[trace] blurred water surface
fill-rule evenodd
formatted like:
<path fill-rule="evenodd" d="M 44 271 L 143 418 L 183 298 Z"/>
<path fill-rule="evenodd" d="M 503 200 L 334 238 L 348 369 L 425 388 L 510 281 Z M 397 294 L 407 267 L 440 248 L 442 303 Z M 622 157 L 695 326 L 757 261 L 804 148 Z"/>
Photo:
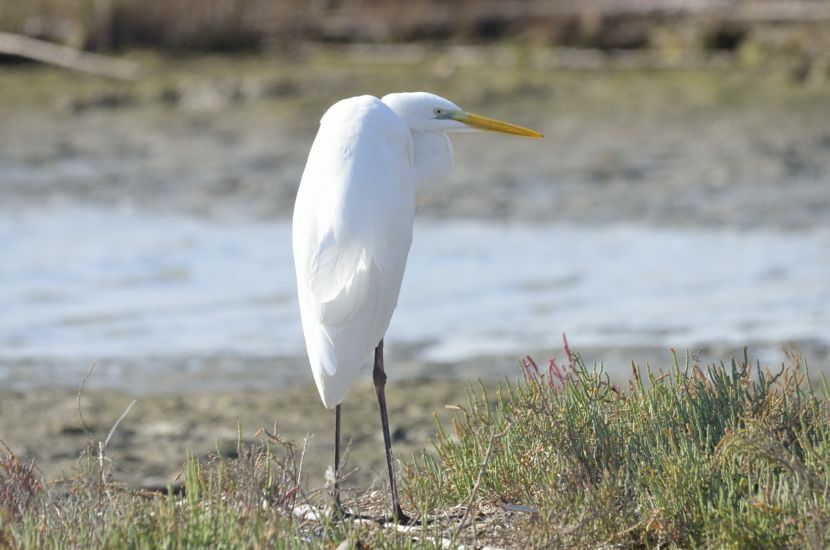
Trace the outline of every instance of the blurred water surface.
<path fill-rule="evenodd" d="M 567 332 L 573 345 L 692 347 L 714 343 L 740 346 L 749 343 L 809 342 L 830 345 L 830 304 L 830 230 L 821 228 L 803 232 L 672 230 L 633 225 L 599 227 L 421 220 L 418 224 L 397 312 L 387 337 L 392 346 L 412 346 L 417 359 L 450 361 L 466 357 L 558 347 L 562 332 Z M 301 356 L 304 352 L 295 296 L 289 222 L 214 222 L 195 217 L 165 216 L 138 211 L 65 206 L 22 209 L 0 216 L 0 312 L 0 360 L 164 356 L 205 355 L 230 352 L 255 356 Z"/>

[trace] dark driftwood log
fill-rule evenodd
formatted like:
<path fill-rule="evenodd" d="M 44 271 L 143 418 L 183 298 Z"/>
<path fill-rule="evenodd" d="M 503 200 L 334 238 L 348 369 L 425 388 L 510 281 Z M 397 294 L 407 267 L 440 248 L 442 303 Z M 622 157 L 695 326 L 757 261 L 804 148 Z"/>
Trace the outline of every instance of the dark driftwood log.
<path fill-rule="evenodd" d="M 0 54 L 14 55 L 34 60 L 41 62 L 110 78 L 125 80 L 134 80 L 138 72 L 138 66 L 135 62 L 115 59 L 97 54 L 82 51 L 71 47 L 58 45 L 16 34 L 0 32 Z"/>

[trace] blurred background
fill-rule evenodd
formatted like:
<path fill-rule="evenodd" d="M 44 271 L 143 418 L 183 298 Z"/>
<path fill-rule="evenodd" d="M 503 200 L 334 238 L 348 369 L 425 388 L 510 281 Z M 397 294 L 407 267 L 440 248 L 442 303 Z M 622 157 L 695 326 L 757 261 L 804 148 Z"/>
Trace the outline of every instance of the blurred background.
<path fill-rule="evenodd" d="M 290 250 L 290 215 L 304 163 L 323 111 L 340 97 L 427 89 L 468 109 L 528 126 L 547 134 L 541 142 L 481 134 L 455 136 L 455 169 L 448 184 L 422 193 L 409 267 L 387 342 L 390 379 L 408 394 L 408 403 L 390 414 L 402 424 L 395 444 L 404 449 L 425 446 L 437 397 L 463 394 L 463 380 L 517 375 L 519 357 L 560 357 L 563 332 L 574 350 L 624 380 L 632 362 L 667 367 L 674 348 L 683 362 L 727 360 L 746 346 L 763 366 L 805 360 L 816 371 L 827 369 L 830 340 L 830 4 L 825 0 L 506 1 L 238 0 L 0 0 L 0 439 L 56 472 L 75 460 L 84 440 L 74 392 L 90 368 L 88 428 L 105 433 L 134 394 L 142 400 L 119 430 L 121 477 L 134 484 L 164 484 L 183 457 L 183 446 L 210 451 L 216 438 L 235 439 L 238 417 L 252 428 L 271 423 L 292 436 L 329 430 L 328 419 L 315 397 L 299 325 Z M 374 438 L 374 416 L 364 436 Z"/>

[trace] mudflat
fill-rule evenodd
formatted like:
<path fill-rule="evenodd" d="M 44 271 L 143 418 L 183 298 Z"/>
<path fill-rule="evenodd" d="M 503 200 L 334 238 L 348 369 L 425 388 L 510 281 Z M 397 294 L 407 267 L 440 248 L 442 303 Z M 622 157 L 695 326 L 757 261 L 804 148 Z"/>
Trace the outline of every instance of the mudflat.
<path fill-rule="evenodd" d="M 287 219 L 320 114 L 337 98 L 424 88 L 452 98 L 464 108 L 537 128 L 548 136 L 541 146 L 477 135 L 455 140 L 457 166 L 448 185 L 422 192 L 420 213 L 422 217 L 514 220 L 534 224 L 566 222 L 589 226 L 633 222 L 658 227 L 756 229 L 787 232 L 826 229 L 830 223 L 830 131 L 826 123 L 830 105 L 830 79 L 798 81 L 785 71 L 715 69 L 663 71 L 555 71 L 536 65 L 521 51 L 504 59 L 504 49 L 481 50 L 471 56 L 435 52 L 408 58 L 380 58 L 371 63 L 329 50 L 270 56 L 240 55 L 167 58 L 141 52 L 128 54 L 145 68 L 137 83 L 114 83 L 46 68 L 26 66 L 3 67 L 0 100 L 0 214 L 47 205 L 74 204 L 196 216 L 208 219 Z M 311 433 L 305 466 L 311 485 L 319 486 L 331 455 L 332 415 L 321 406 L 302 357 L 167 357 L 161 349 L 158 357 L 102 358 L 78 401 L 78 388 L 89 364 L 52 358 L 0 358 L 6 374 L 0 394 L 0 440 L 21 457 L 34 458 L 49 479 L 71 473 L 88 444 L 102 440 L 134 397 L 139 400 L 112 436 L 106 454 L 113 462 L 115 479 L 134 486 L 163 487 L 173 482 L 187 451 L 233 455 L 237 439 L 249 440 L 263 427 L 299 445 Z M 446 415 L 445 404 L 465 403 L 466 381 L 482 378 L 490 385 L 504 376 L 519 376 L 518 357 L 473 357 L 450 365 L 415 360 L 402 349 L 390 362 L 389 403 L 397 454 L 403 457 L 428 445 L 434 429 L 433 414 Z M 344 435 L 351 440 L 349 465 L 360 468 L 349 481 L 364 486 L 383 477 L 383 458 L 374 396 L 367 379 L 344 404 Z M 657 366 L 670 364 L 668 350 L 617 348 L 583 351 L 588 360 L 603 360 L 623 377 L 631 358 Z M 827 345 L 799 341 L 802 353 L 814 363 L 827 362 Z M 75 368 L 75 383 L 50 384 L 50 371 Z M 741 350 L 718 347 L 707 350 L 707 359 L 721 360 Z M 130 384 L 106 378 L 116 362 Z M 541 360 L 550 350 L 536 350 Z"/>
<path fill-rule="evenodd" d="M 355 56 L 326 49 L 271 56 L 205 56 L 166 58 L 138 52 L 130 56 L 143 64 L 142 76 L 136 83 L 116 83 L 44 68 L 22 67 L 3 68 L 3 87 L 0 91 L 0 209 L 70 201 L 217 217 L 271 218 L 288 216 L 319 117 L 338 98 L 367 93 L 379 96 L 392 91 L 426 89 L 448 96 L 466 109 L 515 121 L 544 131 L 547 139 L 535 144 L 483 135 L 454 139 L 456 165 L 449 184 L 422 192 L 420 216 L 522 220 L 534 223 L 572 222 L 591 225 L 631 222 L 673 226 L 802 229 L 829 223 L 830 196 L 825 189 L 830 170 L 830 134 L 825 122 L 830 99 L 830 79 L 795 80 L 787 70 L 724 68 L 719 69 L 586 71 L 554 70 L 532 63 L 533 53 L 486 47 L 468 55 L 460 48 L 396 57 Z"/>

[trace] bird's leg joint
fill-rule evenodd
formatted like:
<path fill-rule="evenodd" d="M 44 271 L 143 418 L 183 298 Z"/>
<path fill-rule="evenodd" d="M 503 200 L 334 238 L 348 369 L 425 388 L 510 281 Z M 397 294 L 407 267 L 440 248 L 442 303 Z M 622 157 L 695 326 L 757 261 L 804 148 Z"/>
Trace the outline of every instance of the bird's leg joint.
<path fill-rule="evenodd" d="M 383 340 L 381 340 L 375 350 L 374 364 L 373 375 L 373 379 L 376 390 L 381 389 L 385 386 L 387 378 L 384 367 L 383 360 Z"/>
<path fill-rule="evenodd" d="M 373 372 L 373 379 L 375 387 L 381 386 L 385 386 L 387 380 L 387 376 L 384 370 L 375 368 Z"/>

